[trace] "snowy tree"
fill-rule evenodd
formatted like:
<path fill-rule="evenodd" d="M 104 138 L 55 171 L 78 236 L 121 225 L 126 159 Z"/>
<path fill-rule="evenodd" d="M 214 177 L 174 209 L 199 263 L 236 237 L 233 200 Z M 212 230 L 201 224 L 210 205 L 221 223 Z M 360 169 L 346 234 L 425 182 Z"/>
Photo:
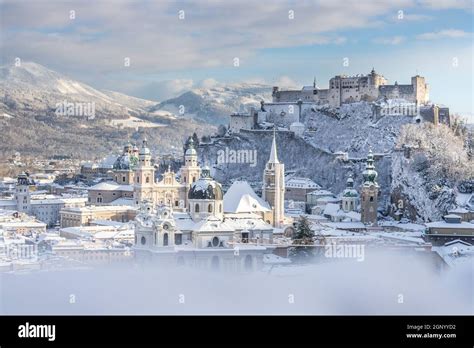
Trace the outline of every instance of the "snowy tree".
<path fill-rule="evenodd" d="M 296 230 L 292 238 L 294 247 L 290 249 L 290 256 L 293 260 L 298 261 L 314 257 L 315 256 L 314 245 L 313 239 L 314 233 L 311 228 L 311 225 L 308 219 L 304 216 L 300 216 L 300 217 L 296 225 Z"/>

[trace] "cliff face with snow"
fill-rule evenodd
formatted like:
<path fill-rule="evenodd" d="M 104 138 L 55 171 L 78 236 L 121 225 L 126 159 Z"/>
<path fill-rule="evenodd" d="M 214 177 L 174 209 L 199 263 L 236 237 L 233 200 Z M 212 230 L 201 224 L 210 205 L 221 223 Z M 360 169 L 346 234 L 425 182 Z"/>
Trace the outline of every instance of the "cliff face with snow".
<path fill-rule="evenodd" d="M 289 131 L 277 131 L 278 158 L 285 164 L 285 170 L 300 176 L 309 177 L 324 188 L 338 194 L 345 188 L 346 179 L 351 175 L 354 179 L 356 189 L 360 187 L 367 154 L 370 148 L 375 153 L 378 181 L 381 187 L 381 199 L 378 207 L 394 214 L 397 209 L 392 206 L 393 201 L 398 204 L 402 200 L 402 211 L 405 216 L 416 220 L 437 220 L 448 210 L 454 207 L 458 184 L 472 177 L 472 161 L 467 156 L 462 137 L 455 136 L 447 126 L 434 127 L 430 124 L 415 124 L 412 116 L 387 116 L 374 120 L 370 103 L 362 102 L 345 105 L 339 109 L 315 107 L 302 114 L 302 121 L 309 130 L 301 138 Z M 202 161 L 215 167 L 215 178 L 225 184 L 237 179 L 251 180 L 258 188 L 261 184 L 263 171 L 269 155 L 273 132 L 264 130 L 242 131 L 227 137 L 218 138 L 211 144 L 202 144 L 199 150 Z M 257 158 L 256 165 L 234 161 L 223 163 L 219 159 L 219 152 L 232 150 L 239 151 L 255 151 Z M 419 147 L 409 158 L 405 157 L 406 152 L 401 150 L 404 144 Z"/>
<path fill-rule="evenodd" d="M 427 123 L 420 125 L 410 125 L 403 127 L 397 145 L 398 151 L 394 152 L 392 164 L 392 180 L 391 187 L 394 202 L 401 203 L 400 212 L 412 220 L 427 221 L 433 221 L 440 220 L 447 211 L 456 207 L 456 196 L 460 193 L 471 193 L 474 181 L 474 162 L 468 155 L 468 151 L 465 145 L 465 139 L 461 136 L 456 136 L 447 126 L 441 125 L 436 127 Z"/>
<path fill-rule="evenodd" d="M 338 111 L 317 111 L 309 113 L 303 116 L 303 121 L 307 126 L 311 123 L 312 131 L 305 133 L 304 137 L 298 137 L 293 132 L 281 131 L 277 133 L 278 158 L 285 164 L 286 172 L 293 172 L 299 176 L 309 177 L 323 187 L 338 194 L 345 188 L 346 180 L 350 175 L 354 178 L 356 186 L 360 185 L 362 180 L 362 172 L 365 166 L 365 159 L 370 147 L 376 154 L 376 164 L 382 189 L 382 198 L 381 207 L 387 203 L 390 192 L 391 160 L 390 153 L 394 146 L 401 125 L 413 121 L 408 116 L 395 120 L 387 119 L 374 122 L 369 104 L 365 103 L 358 103 L 357 105 L 347 106 Z M 211 144 L 201 145 L 199 150 L 202 161 L 215 167 L 215 178 L 225 183 L 240 178 L 252 181 L 257 184 L 261 182 L 264 167 L 269 157 L 273 131 L 243 131 L 228 137 L 218 138 Z M 256 151 L 257 159 L 256 164 L 232 162 L 224 163 L 218 160 L 220 152 L 225 151 L 238 150 Z M 339 154 L 346 151 L 346 156 Z"/>

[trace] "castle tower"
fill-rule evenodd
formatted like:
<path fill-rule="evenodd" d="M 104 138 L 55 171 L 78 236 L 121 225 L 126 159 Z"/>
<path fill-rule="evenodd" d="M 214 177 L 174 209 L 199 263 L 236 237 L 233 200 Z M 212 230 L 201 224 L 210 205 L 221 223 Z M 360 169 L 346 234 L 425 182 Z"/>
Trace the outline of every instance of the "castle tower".
<path fill-rule="evenodd" d="M 22 212 L 29 213 L 31 208 L 30 201 L 31 197 L 29 189 L 29 181 L 28 177 L 26 173 L 23 173 L 18 176 L 16 185 L 15 190 L 15 198 L 17 205 L 17 211 Z"/>
<path fill-rule="evenodd" d="M 423 77 L 418 75 L 411 77 L 411 83 L 413 87 L 415 102 L 416 102 L 418 106 L 423 105 L 427 103 L 429 99 L 429 87 L 427 83 L 426 85 L 425 78 Z"/>
<path fill-rule="evenodd" d="M 374 162 L 374 157 L 371 149 L 367 157 L 366 167 L 363 173 L 363 183 L 361 189 L 361 220 L 364 224 L 377 225 L 377 210 L 378 206 L 379 186 L 376 181 L 378 174 L 375 169 Z"/>
<path fill-rule="evenodd" d="M 285 191 L 284 172 L 284 164 L 279 162 L 277 155 L 275 132 L 274 129 L 271 151 L 269 160 L 266 165 L 263 176 L 262 198 L 268 202 L 272 208 L 272 221 L 271 222 L 274 227 L 280 227 L 284 220 L 284 195 Z"/>
<path fill-rule="evenodd" d="M 199 179 L 201 174 L 201 169 L 198 164 L 198 158 L 193 139 L 190 137 L 187 142 L 186 145 L 184 157 L 184 165 L 181 169 L 181 173 L 180 182 L 186 187 L 185 194 L 185 207 L 188 207 L 188 193 L 191 185 Z"/>
<path fill-rule="evenodd" d="M 139 152 L 138 160 L 138 164 L 135 175 L 134 194 L 135 203 L 140 204 L 145 201 L 149 201 L 154 203 L 153 190 L 154 185 L 155 181 L 155 169 L 151 162 L 151 154 L 150 150 L 147 146 L 147 140 L 145 139 Z"/>
<path fill-rule="evenodd" d="M 346 182 L 346 188 L 343 192 L 342 197 L 342 208 L 344 212 L 348 212 L 353 211 L 357 208 L 359 196 L 357 192 L 354 188 L 353 186 L 354 184 L 354 180 L 350 177 L 349 177 Z"/>

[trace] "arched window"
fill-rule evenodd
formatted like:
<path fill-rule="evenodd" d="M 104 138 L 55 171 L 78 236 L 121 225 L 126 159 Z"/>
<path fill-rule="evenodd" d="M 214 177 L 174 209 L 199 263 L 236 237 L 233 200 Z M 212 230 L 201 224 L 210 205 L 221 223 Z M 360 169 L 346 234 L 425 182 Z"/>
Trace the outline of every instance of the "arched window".
<path fill-rule="evenodd" d="M 184 183 L 186 183 L 187 179 L 186 181 L 186 177 L 184 177 Z"/>
<path fill-rule="evenodd" d="M 149 183 L 150 182 L 150 178 L 148 177 L 146 177 L 146 183 Z"/>
<path fill-rule="evenodd" d="M 218 247 L 219 245 L 219 238 L 217 237 L 213 237 L 212 242 L 212 246 L 214 247 Z"/>
<path fill-rule="evenodd" d="M 144 245 L 146 244 L 146 239 L 143 235 L 141 238 L 141 244 Z"/>
<path fill-rule="evenodd" d="M 208 207 L 208 212 L 211 213 L 212 213 L 212 204 L 209 204 Z"/>
<path fill-rule="evenodd" d="M 168 246 L 168 233 L 164 233 L 163 238 L 163 246 Z"/>
<path fill-rule="evenodd" d="M 251 255 L 246 255 L 244 262 L 244 269 L 247 271 L 251 271 L 253 267 L 253 263 Z"/>
<path fill-rule="evenodd" d="M 373 202 L 374 201 L 374 197 L 372 195 L 370 198 L 370 202 Z"/>
<path fill-rule="evenodd" d="M 199 211 L 199 204 L 195 204 L 195 212 L 198 213 Z"/>
<path fill-rule="evenodd" d="M 196 180 L 196 177 L 193 177 L 193 184 Z"/>

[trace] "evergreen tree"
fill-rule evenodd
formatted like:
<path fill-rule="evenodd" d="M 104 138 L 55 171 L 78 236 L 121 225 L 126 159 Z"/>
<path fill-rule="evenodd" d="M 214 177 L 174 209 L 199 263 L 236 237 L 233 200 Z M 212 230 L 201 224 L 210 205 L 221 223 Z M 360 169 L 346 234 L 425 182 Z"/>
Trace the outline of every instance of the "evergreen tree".
<path fill-rule="evenodd" d="M 296 230 L 293 236 L 293 244 L 295 247 L 291 248 L 290 253 L 290 257 L 296 261 L 301 261 L 301 260 L 314 257 L 314 243 L 313 241 L 314 233 L 311 229 L 310 223 L 306 216 L 300 216 L 300 217 L 296 225 Z"/>

